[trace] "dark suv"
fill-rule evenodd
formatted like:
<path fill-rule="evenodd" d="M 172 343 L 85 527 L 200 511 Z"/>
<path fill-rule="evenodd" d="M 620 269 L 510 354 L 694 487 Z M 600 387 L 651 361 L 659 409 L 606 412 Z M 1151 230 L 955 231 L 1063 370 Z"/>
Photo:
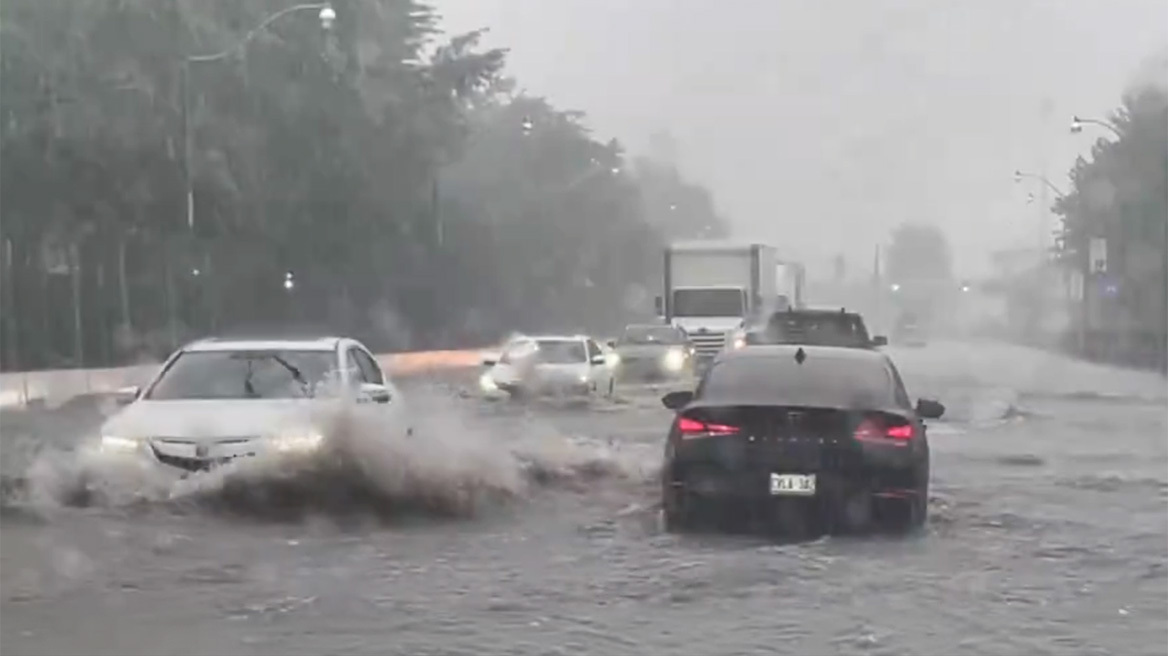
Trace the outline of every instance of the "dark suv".
<path fill-rule="evenodd" d="M 840 310 L 816 310 L 804 309 L 775 312 L 768 317 L 765 323 L 748 330 L 745 337 L 745 345 L 774 344 L 793 344 L 858 348 L 870 349 L 888 344 L 884 336 L 871 337 L 861 315 L 841 308 Z"/>

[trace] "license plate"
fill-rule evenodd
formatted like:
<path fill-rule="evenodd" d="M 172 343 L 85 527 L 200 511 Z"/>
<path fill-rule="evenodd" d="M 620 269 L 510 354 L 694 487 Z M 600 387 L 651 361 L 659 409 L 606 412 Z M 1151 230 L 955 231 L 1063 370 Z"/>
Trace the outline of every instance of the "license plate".
<path fill-rule="evenodd" d="M 796 474 L 770 474 L 770 495 L 813 496 L 816 492 L 816 477 L 813 473 L 808 475 Z"/>

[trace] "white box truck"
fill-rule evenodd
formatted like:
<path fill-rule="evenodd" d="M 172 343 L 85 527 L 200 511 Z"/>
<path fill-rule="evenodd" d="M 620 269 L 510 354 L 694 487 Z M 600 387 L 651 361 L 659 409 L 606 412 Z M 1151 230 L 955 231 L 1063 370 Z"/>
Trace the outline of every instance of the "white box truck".
<path fill-rule="evenodd" d="M 686 331 L 700 360 L 707 361 L 725 348 L 729 336 L 752 318 L 776 309 L 778 298 L 775 275 L 777 260 L 776 249 L 763 244 L 716 241 L 675 242 L 665 248 L 663 297 L 658 297 L 658 311 L 665 321 Z"/>

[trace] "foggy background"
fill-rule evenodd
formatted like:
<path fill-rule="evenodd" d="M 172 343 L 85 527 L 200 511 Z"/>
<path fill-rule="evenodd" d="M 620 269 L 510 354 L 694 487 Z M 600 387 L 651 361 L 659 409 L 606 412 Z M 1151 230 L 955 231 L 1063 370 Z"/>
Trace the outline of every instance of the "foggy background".
<path fill-rule="evenodd" d="M 822 273 L 837 253 L 846 254 L 849 277 L 871 271 L 874 244 L 887 242 L 888 231 L 903 221 L 937 222 L 950 236 L 958 274 L 977 275 L 989 267 L 988 250 L 1031 246 L 1049 239 L 1057 218 L 1026 197 L 1037 185 L 1013 183 L 1013 171 L 1043 172 L 1066 192 L 1068 169 L 1100 134 L 1069 134 L 1071 115 L 1105 118 L 1119 97 L 1156 55 L 1168 52 L 1168 4 L 1159 0 L 1034 1 L 828 0 L 726 0 L 717 3 L 662 0 L 444 0 L 435 3 L 451 33 L 488 26 L 487 45 L 509 48 L 508 67 L 524 89 L 564 107 L 584 110 L 599 136 L 616 135 L 634 151 L 666 155 L 656 132 L 672 134 L 678 163 L 692 177 L 708 185 L 741 238 L 768 241 Z"/>

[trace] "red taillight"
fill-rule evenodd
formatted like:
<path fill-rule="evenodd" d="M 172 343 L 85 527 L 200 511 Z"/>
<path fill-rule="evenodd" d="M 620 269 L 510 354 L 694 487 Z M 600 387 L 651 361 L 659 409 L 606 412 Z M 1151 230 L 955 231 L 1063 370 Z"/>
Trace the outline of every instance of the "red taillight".
<path fill-rule="evenodd" d="M 678 429 L 684 439 L 735 434 L 739 431 L 738 427 L 723 424 L 707 423 L 686 417 L 681 417 L 678 422 Z"/>
<path fill-rule="evenodd" d="M 888 427 L 881 421 L 869 418 L 864 420 L 855 430 L 854 437 L 857 441 L 883 443 L 887 444 L 891 443 L 902 446 L 913 439 L 915 433 L 912 424 L 907 424 Z"/>
<path fill-rule="evenodd" d="M 914 432 L 913 428 L 911 424 L 902 425 L 886 428 L 885 435 L 890 438 L 900 440 L 907 440 L 912 439 Z"/>

